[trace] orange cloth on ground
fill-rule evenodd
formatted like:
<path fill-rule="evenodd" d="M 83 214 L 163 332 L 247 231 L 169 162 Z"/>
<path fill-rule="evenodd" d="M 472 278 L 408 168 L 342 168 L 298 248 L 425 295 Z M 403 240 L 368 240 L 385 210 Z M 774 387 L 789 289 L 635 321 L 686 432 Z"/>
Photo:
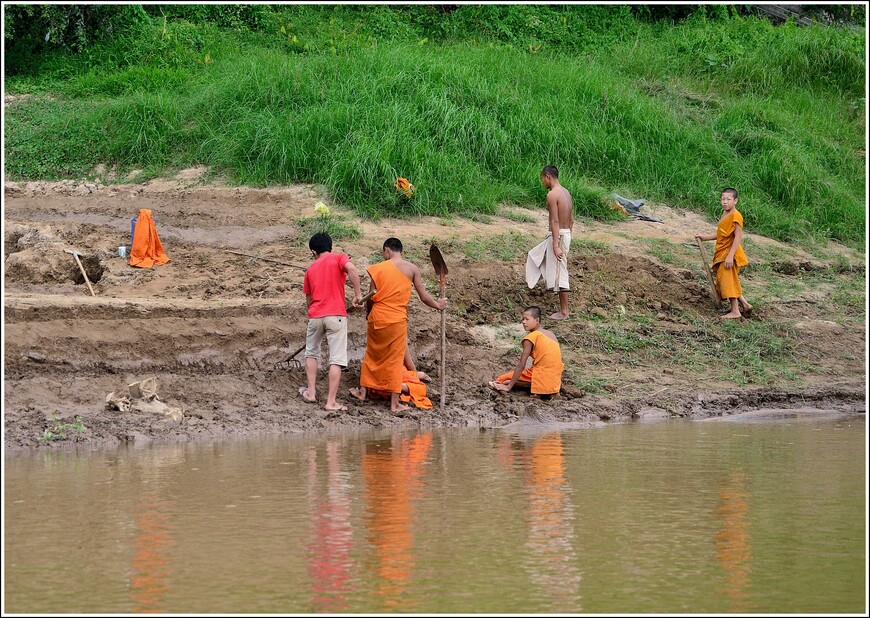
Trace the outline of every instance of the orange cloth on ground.
<path fill-rule="evenodd" d="M 521 374 L 519 380 L 530 382 L 532 394 L 554 394 L 559 392 L 561 388 L 561 378 L 564 368 L 561 358 L 561 350 L 558 342 L 551 339 L 538 330 L 527 333 L 523 340 L 529 340 L 533 346 L 531 354 L 533 361 L 533 367 L 524 369 Z M 496 382 L 508 382 L 513 375 L 513 371 L 497 377 Z"/>
<path fill-rule="evenodd" d="M 150 268 L 155 264 L 162 265 L 170 261 L 164 250 L 157 233 L 156 227 L 151 216 L 151 209 L 140 209 L 135 228 L 134 237 L 130 253 L 129 265 L 145 268 Z"/>
<path fill-rule="evenodd" d="M 427 389 L 425 384 L 419 380 L 418 373 L 407 369 L 403 369 L 402 384 L 408 387 L 409 394 L 400 394 L 400 400 L 405 403 L 410 403 L 418 408 L 426 409 L 430 409 L 434 406 L 431 401 L 427 396 Z M 390 397 L 390 392 L 378 389 L 368 388 L 366 396 L 377 399 L 384 399 Z"/>
<path fill-rule="evenodd" d="M 369 388 L 396 394 L 401 392 L 404 367 L 404 358 L 407 341 L 407 306 L 410 299 L 412 281 L 392 262 L 388 260 L 369 267 L 367 271 L 370 275 L 377 292 L 372 298 L 373 306 L 368 318 L 366 349 L 361 371 L 360 385 Z"/>
<path fill-rule="evenodd" d="M 410 395 L 401 394 L 400 400 L 405 403 L 410 403 L 418 408 L 426 409 L 430 409 L 434 406 L 431 401 L 427 396 L 427 386 L 421 381 L 420 381 L 416 372 L 405 370 L 403 376 L 403 384 L 407 385 Z"/>

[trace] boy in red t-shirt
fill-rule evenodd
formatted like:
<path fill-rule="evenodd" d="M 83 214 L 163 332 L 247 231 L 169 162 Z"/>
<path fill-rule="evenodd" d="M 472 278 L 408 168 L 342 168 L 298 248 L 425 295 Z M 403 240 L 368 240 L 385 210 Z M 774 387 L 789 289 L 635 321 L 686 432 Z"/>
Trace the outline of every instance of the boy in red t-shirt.
<path fill-rule="evenodd" d="M 326 335 L 329 350 L 328 391 L 325 409 L 344 411 L 347 407 L 337 403 L 336 398 L 342 368 L 347 366 L 347 314 L 345 294 L 345 283 L 349 275 L 354 291 L 353 307 L 362 306 L 360 279 L 357 269 L 346 254 L 332 254 L 332 238 L 327 233 L 317 233 L 310 238 L 309 245 L 315 260 L 305 273 L 303 288 L 308 304 L 308 325 L 306 337 L 305 361 L 307 385 L 299 387 L 299 393 L 306 402 L 315 403 L 315 385 L 322 338 Z"/>

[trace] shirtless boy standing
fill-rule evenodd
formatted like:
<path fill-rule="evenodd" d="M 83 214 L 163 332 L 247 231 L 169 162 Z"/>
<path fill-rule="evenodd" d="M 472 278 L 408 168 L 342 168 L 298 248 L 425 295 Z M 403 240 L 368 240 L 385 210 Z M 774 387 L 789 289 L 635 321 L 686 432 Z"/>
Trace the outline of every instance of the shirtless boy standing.
<path fill-rule="evenodd" d="M 560 310 L 548 317 L 555 320 L 566 319 L 569 314 L 568 293 L 570 289 L 567 266 L 573 227 L 573 204 L 571 195 L 559 182 L 558 171 L 555 166 L 548 165 L 543 168 L 540 175 L 541 183 L 548 189 L 547 200 L 547 207 L 549 215 L 549 231 L 544 241 L 530 251 L 526 265 L 526 277 L 527 283 L 531 289 L 540 278 L 544 278 L 548 289 L 559 294 Z"/>

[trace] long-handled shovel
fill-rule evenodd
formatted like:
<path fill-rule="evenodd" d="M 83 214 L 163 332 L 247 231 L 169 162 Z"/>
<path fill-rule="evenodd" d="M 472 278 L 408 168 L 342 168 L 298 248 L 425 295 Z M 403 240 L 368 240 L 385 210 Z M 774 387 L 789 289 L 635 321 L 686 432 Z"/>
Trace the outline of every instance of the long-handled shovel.
<path fill-rule="evenodd" d="M 440 402 L 442 411 L 445 407 L 446 385 L 446 308 L 441 314 L 441 356 L 440 361 L 441 383 L 441 397 Z M 440 298 L 445 298 L 445 277 L 448 273 L 448 269 L 439 249 L 436 245 L 431 245 L 430 250 L 430 257 L 436 273 L 440 278 Z"/>
<path fill-rule="evenodd" d="M 712 300 L 715 302 L 717 307 L 719 307 L 722 299 L 719 292 L 716 280 L 708 263 L 706 252 L 700 239 L 696 239 L 697 244 L 703 261 L 708 280 L 710 284 L 711 291 L 710 295 Z"/>

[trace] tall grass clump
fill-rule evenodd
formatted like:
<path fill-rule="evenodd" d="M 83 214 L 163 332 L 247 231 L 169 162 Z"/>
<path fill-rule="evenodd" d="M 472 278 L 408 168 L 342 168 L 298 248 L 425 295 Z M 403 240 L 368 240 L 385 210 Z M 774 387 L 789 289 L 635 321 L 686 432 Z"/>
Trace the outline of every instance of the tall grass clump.
<path fill-rule="evenodd" d="M 787 240 L 811 235 L 858 243 L 864 236 L 864 35 L 841 28 L 774 26 L 724 10 L 726 18 L 710 19 L 704 10 L 678 25 L 641 22 L 625 7 L 463 6 L 450 11 L 431 7 L 309 6 L 241 12 L 183 9 L 175 21 L 158 19 L 79 54 L 47 57 L 38 72 L 12 79 L 12 89 L 38 90 L 38 73 L 52 86 L 56 99 L 7 109 L 7 171 L 22 178 L 64 176 L 103 162 L 159 168 L 205 163 L 239 183 L 258 185 L 312 182 L 328 186 L 334 200 L 366 216 L 433 214 L 494 215 L 501 204 L 534 205 L 544 201 L 538 173 L 545 164 L 558 165 L 563 183 L 572 191 L 578 216 L 612 217 L 602 198 L 613 191 L 717 214 L 719 193 L 724 186 L 737 186 L 748 231 Z M 401 175 L 417 186 L 413 200 L 398 201 L 392 184 Z"/>

